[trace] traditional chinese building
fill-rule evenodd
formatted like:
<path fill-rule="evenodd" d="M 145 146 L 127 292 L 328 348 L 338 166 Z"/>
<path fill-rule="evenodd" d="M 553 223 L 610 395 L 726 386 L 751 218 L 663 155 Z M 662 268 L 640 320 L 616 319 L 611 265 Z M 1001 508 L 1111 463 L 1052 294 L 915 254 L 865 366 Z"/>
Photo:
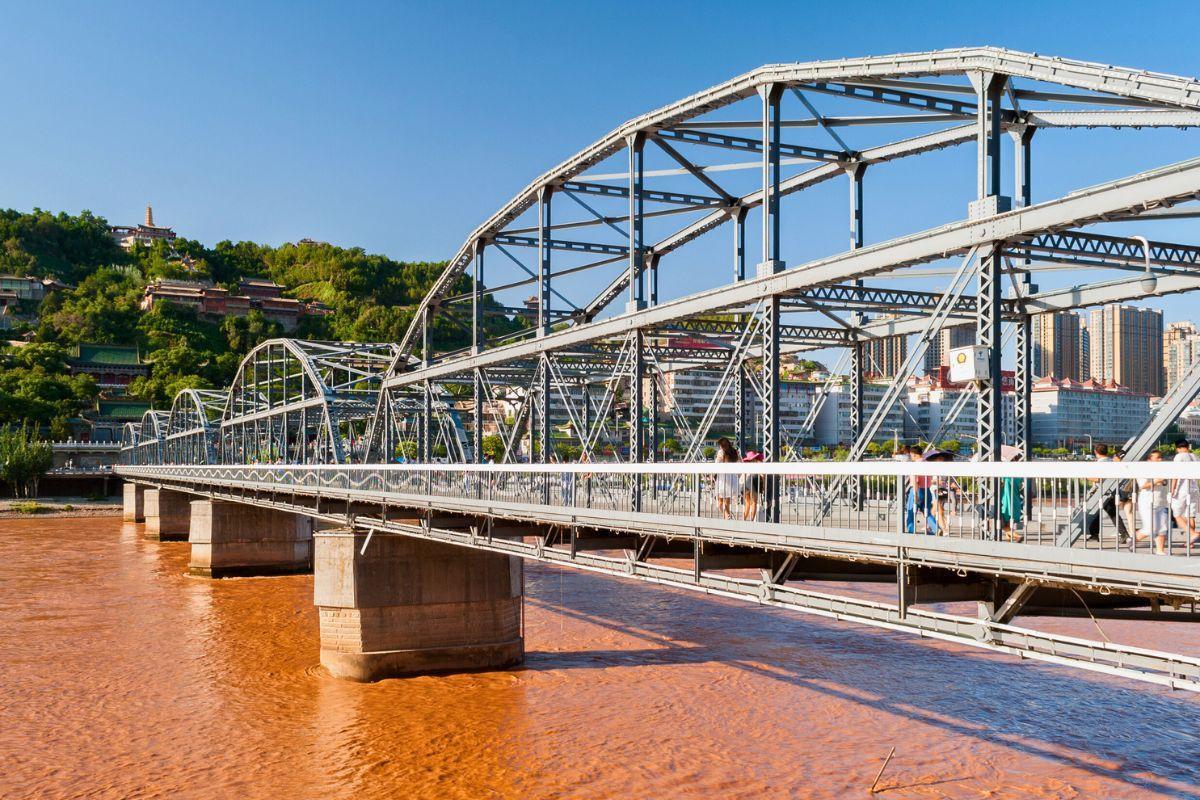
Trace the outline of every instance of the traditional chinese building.
<path fill-rule="evenodd" d="M 129 250 L 136 244 L 150 245 L 159 240 L 172 241 L 178 237 L 171 227 L 155 225 L 152 207 L 148 204 L 146 208 L 144 222 L 136 226 L 110 226 L 110 232 L 113 237 L 122 248 Z"/>

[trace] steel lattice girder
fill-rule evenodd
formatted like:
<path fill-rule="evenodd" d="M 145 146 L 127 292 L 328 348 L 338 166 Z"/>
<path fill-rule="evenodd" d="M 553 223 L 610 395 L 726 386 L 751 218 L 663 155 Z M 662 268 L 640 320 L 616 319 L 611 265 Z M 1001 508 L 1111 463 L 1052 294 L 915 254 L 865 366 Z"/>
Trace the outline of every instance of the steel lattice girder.
<path fill-rule="evenodd" d="M 1200 265 L 1200 246 L 1150 241 L 1148 253 L 1141 240 L 1129 238 L 1073 231 L 1043 233 L 1023 241 L 1008 244 L 1005 249 L 1008 254 L 1015 256 L 1025 256 L 1037 259 L 1067 261 L 1084 261 L 1088 264 L 1122 266 L 1141 266 L 1148 260 L 1151 265 L 1161 267 L 1193 268 Z"/>

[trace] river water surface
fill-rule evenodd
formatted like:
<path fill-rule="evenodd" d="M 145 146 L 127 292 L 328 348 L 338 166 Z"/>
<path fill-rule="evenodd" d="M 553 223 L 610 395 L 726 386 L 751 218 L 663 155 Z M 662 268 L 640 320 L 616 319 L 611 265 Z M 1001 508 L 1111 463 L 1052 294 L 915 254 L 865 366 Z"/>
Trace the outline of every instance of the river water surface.
<path fill-rule="evenodd" d="M 879 784 L 882 798 L 1127 798 L 1200 796 L 1200 698 L 1185 693 L 769 609 L 537 565 L 527 568 L 526 666 L 523 670 L 354 684 L 330 678 L 320 669 L 311 576 L 213 581 L 186 577 L 187 545 L 145 542 L 138 527 L 111 519 L 0 520 L 0 798 L 654 798 L 863 797 L 891 747 L 897 751 Z M 1188 653 L 1200 652 L 1200 626 L 1103 622 L 1110 637 Z M 1095 637 L 1090 621 L 1056 620 L 1046 626 Z"/>

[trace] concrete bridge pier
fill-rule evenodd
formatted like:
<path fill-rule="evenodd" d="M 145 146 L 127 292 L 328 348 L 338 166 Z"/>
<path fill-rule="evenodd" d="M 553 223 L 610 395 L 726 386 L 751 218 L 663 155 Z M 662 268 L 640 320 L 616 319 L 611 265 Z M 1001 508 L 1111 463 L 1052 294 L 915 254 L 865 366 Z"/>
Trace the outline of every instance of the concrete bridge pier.
<path fill-rule="evenodd" d="M 146 489 L 142 485 L 126 481 L 123 485 L 123 521 L 130 522 L 143 522 L 145 518 L 145 511 L 144 502 Z"/>
<path fill-rule="evenodd" d="M 145 521 L 144 538 L 157 541 L 184 541 L 188 539 L 190 519 L 190 497 L 188 493 L 164 489 L 156 489 L 146 488 L 144 492 L 143 504 Z"/>
<path fill-rule="evenodd" d="M 522 621 L 523 569 L 521 559 L 393 534 L 374 534 L 362 553 L 366 535 L 343 529 L 314 534 L 314 599 L 320 613 L 321 663 L 335 676 L 363 682 L 423 673 L 496 669 L 520 665 L 524 660 Z"/>
<path fill-rule="evenodd" d="M 313 520 L 309 517 L 268 508 L 238 503 L 202 499 L 191 501 L 189 540 L 191 547 L 190 574 L 215 578 L 237 576 L 291 574 L 310 571 L 312 563 Z"/>

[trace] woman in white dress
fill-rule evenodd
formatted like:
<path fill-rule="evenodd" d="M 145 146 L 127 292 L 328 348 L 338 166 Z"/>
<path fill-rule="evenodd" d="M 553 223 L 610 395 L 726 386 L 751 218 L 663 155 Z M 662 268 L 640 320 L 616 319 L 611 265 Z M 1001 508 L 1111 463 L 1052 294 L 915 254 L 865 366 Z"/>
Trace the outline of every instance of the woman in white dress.
<path fill-rule="evenodd" d="M 1142 527 L 1136 531 L 1136 541 L 1153 540 L 1154 553 L 1165 554 L 1167 537 L 1170 530 L 1170 495 L 1167 479 L 1145 479 L 1139 481 L 1137 497 L 1138 514 Z M 1152 462 L 1162 462 L 1161 451 L 1151 450 L 1148 460 Z"/>
<path fill-rule="evenodd" d="M 738 491 L 738 475 L 729 473 L 715 475 L 715 492 L 718 512 L 726 519 L 732 519 L 732 502 Z M 722 437 L 717 440 L 717 451 L 714 459 L 716 463 L 736 463 L 740 460 L 737 451 L 726 437 Z"/>

